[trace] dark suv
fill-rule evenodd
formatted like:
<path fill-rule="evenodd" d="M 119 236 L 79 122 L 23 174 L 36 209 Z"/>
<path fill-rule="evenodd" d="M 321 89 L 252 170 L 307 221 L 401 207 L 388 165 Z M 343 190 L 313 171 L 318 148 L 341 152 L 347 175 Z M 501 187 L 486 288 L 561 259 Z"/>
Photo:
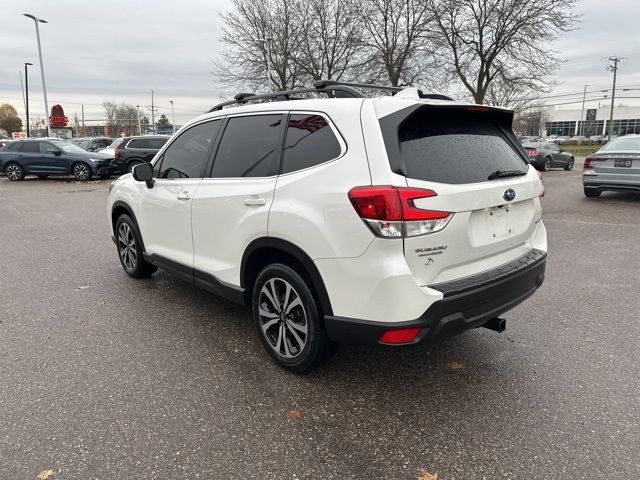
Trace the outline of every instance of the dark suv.
<path fill-rule="evenodd" d="M 158 151 L 163 147 L 170 137 L 157 135 L 155 136 L 144 136 L 124 137 L 121 142 L 116 148 L 114 154 L 114 159 L 112 162 L 112 168 L 117 173 L 126 173 L 131 172 L 134 166 L 146 162 L 150 162 Z"/>
<path fill-rule="evenodd" d="M 112 143 L 113 139 L 108 137 L 79 137 L 68 140 L 72 143 L 78 146 L 84 150 L 92 152 L 101 150 L 108 147 Z"/>

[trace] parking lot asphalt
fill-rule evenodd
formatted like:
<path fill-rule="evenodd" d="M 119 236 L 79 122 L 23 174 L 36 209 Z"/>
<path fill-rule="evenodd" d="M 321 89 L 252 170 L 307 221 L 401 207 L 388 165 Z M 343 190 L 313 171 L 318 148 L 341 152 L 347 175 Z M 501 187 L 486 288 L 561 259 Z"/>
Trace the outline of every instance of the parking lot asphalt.
<path fill-rule="evenodd" d="M 546 281 L 536 295 L 505 315 L 508 330 L 501 334 L 481 328 L 437 344 L 398 349 L 342 346 L 329 364 L 305 376 L 286 373 L 271 363 L 252 327 L 247 309 L 217 298 L 161 272 L 142 282 L 128 278 L 122 271 L 108 229 L 105 207 L 109 181 L 77 183 L 67 179 L 0 181 L 0 479 L 32 479 L 52 473 L 48 479 L 431 479 L 445 480 L 462 479 L 638 479 L 640 471 L 640 195 L 607 192 L 598 200 L 583 197 L 579 171 L 545 173 L 544 219 L 550 239 Z"/>

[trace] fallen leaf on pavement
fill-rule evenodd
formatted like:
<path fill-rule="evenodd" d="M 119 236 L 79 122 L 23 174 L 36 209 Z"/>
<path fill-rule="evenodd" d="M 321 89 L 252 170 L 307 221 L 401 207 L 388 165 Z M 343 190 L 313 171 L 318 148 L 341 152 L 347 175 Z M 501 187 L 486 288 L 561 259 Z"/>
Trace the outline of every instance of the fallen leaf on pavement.
<path fill-rule="evenodd" d="M 78 290 L 83 290 L 91 287 L 87 285 L 83 286 L 78 286 Z"/>
<path fill-rule="evenodd" d="M 420 476 L 416 479 L 419 480 L 438 480 L 438 478 L 437 473 L 433 474 L 431 474 L 426 470 L 428 469 L 419 468 L 421 469 L 418 469 Z"/>
<path fill-rule="evenodd" d="M 42 471 L 36 478 L 37 478 L 37 480 L 46 480 L 53 475 L 53 471 L 50 469 Z"/>
<path fill-rule="evenodd" d="M 301 415 L 300 411 L 296 410 L 291 410 L 286 413 L 286 414 L 289 419 L 294 420 L 299 420 L 301 416 Z"/>
<path fill-rule="evenodd" d="M 464 368 L 464 364 L 461 362 L 457 361 L 453 361 L 448 364 L 448 365 L 450 369 L 455 370 L 463 369 Z"/>

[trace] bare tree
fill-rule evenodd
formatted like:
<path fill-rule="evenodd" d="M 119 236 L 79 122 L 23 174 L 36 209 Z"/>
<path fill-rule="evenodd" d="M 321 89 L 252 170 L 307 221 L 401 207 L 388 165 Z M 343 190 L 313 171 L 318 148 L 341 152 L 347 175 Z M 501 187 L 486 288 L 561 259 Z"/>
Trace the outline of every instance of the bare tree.
<path fill-rule="evenodd" d="M 516 112 L 513 124 L 513 130 L 519 135 L 536 136 L 541 137 L 546 123 L 549 118 L 549 111 L 543 106 L 536 106 L 525 109 Z"/>
<path fill-rule="evenodd" d="M 369 55 L 367 63 L 369 74 L 372 80 L 384 80 L 390 82 L 394 86 L 428 80 L 426 69 L 432 52 L 426 36 L 430 23 L 430 13 L 426 6 L 425 0 L 358 0 L 362 14 L 367 48 Z"/>
<path fill-rule="evenodd" d="M 302 24 L 296 16 L 297 9 L 293 8 L 293 0 L 234 0 L 232 10 L 221 14 L 224 25 L 221 40 L 225 47 L 220 59 L 214 61 L 214 75 L 220 84 L 243 88 L 249 88 L 257 91 L 265 89 L 267 64 L 271 66 L 271 80 L 270 89 L 287 90 L 301 85 L 301 74 L 296 57 L 299 53 Z"/>
<path fill-rule="evenodd" d="M 324 79 L 341 79 L 358 80 L 360 67 L 363 60 L 363 17 L 358 2 L 343 0 L 311 0 L 295 2 L 296 16 L 301 21 L 300 44 L 300 53 L 294 56 L 302 74 L 313 80 Z"/>
<path fill-rule="evenodd" d="M 106 101 L 102 104 L 105 110 L 106 119 L 109 135 L 115 137 L 122 133 L 129 134 L 133 133 L 134 128 L 137 124 L 137 109 L 132 105 L 124 103 L 118 104 L 111 101 Z"/>
<path fill-rule="evenodd" d="M 441 66 L 455 74 L 477 103 L 484 103 L 492 83 L 499 81 L 508 88 L 518 86 L 526 90 L 541 92 L 548 86 L 549 76 L 555 72 L 560 61 L 556 53 L 550 49 L 550 43 L 572 27 L 576 18 L 572 12 L 577 0 L 426 0 L 432 16 L 435 20 L 432 41 L 439 46 L 439 61 Z"/>

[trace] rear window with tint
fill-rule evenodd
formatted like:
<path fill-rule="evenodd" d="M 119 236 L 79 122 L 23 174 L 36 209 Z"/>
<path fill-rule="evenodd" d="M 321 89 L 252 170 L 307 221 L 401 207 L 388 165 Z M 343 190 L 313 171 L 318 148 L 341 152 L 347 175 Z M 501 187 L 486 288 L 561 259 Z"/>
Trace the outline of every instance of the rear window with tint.
<path fill-rule="evenodd" d="M 622 137 L 613 140 L 602 147 L 600 151 L 631 151 L 640 152 L 640 137 Z"/>
<path fill-rule="evenodd" d="M 158 150 L 162 148 L 167 141 L 168 137 L 166 138 L 153 138 L 133 139 L 128 143 L 126 148 L 143 149 L 154 149 Z"/>
<path fill-rule="evenodd" d="M 455 109 L 433 109 L 425 108 L 410 116 L 399 128 L 399 136 L 401 155 L 409 178 L 451 184 L 462 184 L 488 181 L 489 176 L 498 170 L 517 170 L 526 171 L 528 165 L 507 138 L 508 134 L 500 128 L 495 117 L 488 112 L 477 112 Z"/>

